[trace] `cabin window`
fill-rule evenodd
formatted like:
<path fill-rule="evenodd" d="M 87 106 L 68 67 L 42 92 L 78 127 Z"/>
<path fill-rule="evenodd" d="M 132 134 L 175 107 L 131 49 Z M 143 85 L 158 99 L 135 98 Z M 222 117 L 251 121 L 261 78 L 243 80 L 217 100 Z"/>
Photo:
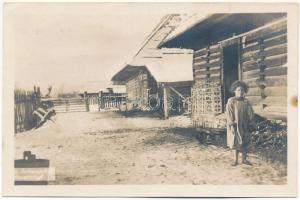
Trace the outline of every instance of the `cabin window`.
<path fill-rule="evenodd" d="M 234 95 L 230 92 L 230 88 L 233 82 L 239 79 L 239 66 L 238 45 L 237 43 L 235 44 L 229 45 L 224 47 L 223 50 L 223 64 L 224 72 L 223 81 L 224 87 L 224 102 L 227 103 L 228 99 Z"/>

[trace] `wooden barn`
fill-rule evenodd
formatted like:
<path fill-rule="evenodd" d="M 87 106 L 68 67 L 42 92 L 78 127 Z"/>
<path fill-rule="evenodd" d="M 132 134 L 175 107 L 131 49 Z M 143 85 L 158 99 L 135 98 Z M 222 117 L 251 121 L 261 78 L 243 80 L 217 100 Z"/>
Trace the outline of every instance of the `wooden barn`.
<path fill-rule="evenodd" d="M 191 94 L 191 88 L 193 80 L 192 67 L 191 69 L 193 53 L 189 50 L 172 50 L 172 52 L 168 50 L 162 50 L 160 56 L 161 58 L 153 60 L 150 62 L 142 59 L 140 64 L 136 63 L 127 65 L 112 77 L 112 81 L 126 85 L 127 101 L 127 110 L 137 109 L 144 110 L 150 110 L 155 111 L 164 110 L 165 117 L 168 117 L 169 113 L 181 113 L 183 108 L 185 107 L 185 101 Z"/>
<path fill-rule="evenodd" d="M 201 18 L 196 15 L 182 24 L 178 31 L 173 31 L 160 45 L 161 48 L 182 48 L 194 50 L 193 63 L 193 74 L 194 84 L 192 88 L 192 119 L 196 127 L 205 128 L 225 128 L 226 122 L 224 114 L 227 100 L 232 96 L 229 90 L 232 83 L 236 80 L 242 80 L 249 85 L 249 91 L 247 97 L 250 101 L 256 113 L 261 116 L 271 119 L 277 119 L 286 120 L 287 116 L 287 19 L 285 13 L 248 13 L 246 14 L 214 14 Z"/>
<path fill-rule="evenodd" d="M 126 85 L 127 101 L 127 110 L 135 109 L 148 110 L 164 110 L 165 117 L 167 117 L 170 111 L 181 112 L 185 104 L 185 100 L 190 97 L 192 81 L 193 81 L 192 69 L 193 51 L 191 50 L 179 49 L 160 49 L 158 48 L 165 38 L 170 34 L 182 23 L 187 20 L 190 16 L 185 14 L 171 14 L 165 16 L 144 41 L 140 48 L 130 61 L 118 72 L 110 79 L 117 85 Z"/>

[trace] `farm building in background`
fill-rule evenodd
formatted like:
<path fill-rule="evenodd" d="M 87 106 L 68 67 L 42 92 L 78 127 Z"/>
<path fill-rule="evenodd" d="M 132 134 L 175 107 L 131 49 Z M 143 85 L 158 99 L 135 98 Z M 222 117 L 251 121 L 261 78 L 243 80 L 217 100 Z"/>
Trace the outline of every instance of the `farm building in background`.
<path fill-rule="evenodd" d="M 229 90 L 232 83 L 237 80 L 242 80 L 249 85 L 249 91 L 247 97 L 253 106 L 256 113 L 269 119 L 281 119 L 286 120 L 287 114 L 287 23 L 286 14 L 282 13 L 255 13 L 251 14 L 213 14 L 201 19 L 196 15 L 183 23 L 174 31 L 160 44 L 160 48 L 182 48 L 194 50 L 193 67 L 193 72 L 194 84 L 192 90 L 192 120 L 197 127 L 208 128 L 225 128 L 226 121 L 224 115 L 226 102 L 232 95 Z"/>
<path fill-rule="evenodd" d="M 164 112 L 174 112 L 180 113 L 184 105 L 184 100 L 190 96 L 191 88 L 193 79 L 192 70 L 192 51 L 180 50 L 166 53 L 161 52 L 161 58 L 150 63 L 145 61 L 139 64 L 138 63 L 127 65 L 112 78 L 112 81 L 122 82 L 126 85 L 127 99 L 127 109 L 130 110 L 134 108 L 139 108 L 142 110 L 152 110 L 150 109 L 161 110 L 164 108 L 169 108 Z M 165 113 L 167 118 L 168 113 Z"/>
<path fill-rule="evenodd" d="M 186 15 L 173 14 L 165 16 L 152 33 L 148 36 L 140 49 L 133 58 L 132 61 L 127 64 L 110 79 L 116 84 L 126 85 L 127 101 L 127 111 L 132 109 L 151 110 L 156 109 L 164 111 L 164 116 L 168 118 L 169 112 L 180 113 L 185 104 L 185 100 L 191 95 L 191 87 L 193 83 L 192 65 L 193 55 L 193 51 L 185 49 L 158 49 L 158 47 L 161 43 L 171 32 L 175 30 L 178 25 L 190 17 Z"/>
<path fill-rule="evenodd" d="M 119 86 L 117 87 L 109 87 L 105 89 L 101 89 L 100 88 L 98 92 L 91 92 L 91 90 L 79 93 L 79 95 L 82 99 L 86 99 L 87 103 L 89 106 L 89 111 L 97 111 L 111 109 L 121 109 L 122 104 L 127 101 L 126 100 L 126 91 L 125 87 Z"/>

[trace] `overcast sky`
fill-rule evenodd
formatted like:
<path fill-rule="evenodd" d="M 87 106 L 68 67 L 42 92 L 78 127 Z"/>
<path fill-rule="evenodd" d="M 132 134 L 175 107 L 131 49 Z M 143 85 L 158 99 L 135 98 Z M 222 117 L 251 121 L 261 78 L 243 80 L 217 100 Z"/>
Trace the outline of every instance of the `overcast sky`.
<path fill-rule="evenodd" d="M 24 88 L 32 88 L 34 84 L 39 85 L 44 91 L 48 85 L 52 85 L 54 91 L 61 90 L 70 91 L 79 89 L 88 85 L 101 88 L 106 84 L 117 71 L 121 69 L 125 62 L 129 61 L 139 48 L 141 44 L 159 22 L 165 14 L 154 14 L 150 11 L 132 12 L 130 14 L 130 9 L 123 5 L 116 6 L 101 4 L 45 4 L 23 5 L 18 4 L 6 8 L 9 27 L 13 33 L 10 37 L 9 44 L 14 44 L 12 54 L 14 61 L 16 86 Z"/>

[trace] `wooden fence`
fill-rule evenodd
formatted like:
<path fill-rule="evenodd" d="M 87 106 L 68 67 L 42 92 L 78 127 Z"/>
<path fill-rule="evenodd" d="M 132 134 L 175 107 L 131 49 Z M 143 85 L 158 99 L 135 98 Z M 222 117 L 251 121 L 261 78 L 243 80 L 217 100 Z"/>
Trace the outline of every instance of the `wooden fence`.
<path fill-rule="evenodd" d="M 99 110 L 104 109 L 120 109 L 121 105 L 125 102 L 126 102 L 126 94 L 124 93 L 110 93 L 102 92 L 100 93 L 99 102 Z"/>
<path fill-rule="evenodd" d="M 54 106 L 54 109 L 56 113 L 71 112 L 85 112 L 89 111 L 89 105 L 85 98 L 59 98 L 57 99 L 53 99 L 51 100 Z"/>
<path fill-rule="evenodd" d="M 14 91 L 14 106 L 15 124 L 14 122 L 15 128 L 15 133 L 22 132 L 28 130 L 29 130 L 34 127 L 37 123 L 37 119 L 34 117 L 33 112 L 37 107 L 39 103 L 40 99 L 40 95 L 37 93 L 33 91 L 26 91 L 18 89 Z"/>

